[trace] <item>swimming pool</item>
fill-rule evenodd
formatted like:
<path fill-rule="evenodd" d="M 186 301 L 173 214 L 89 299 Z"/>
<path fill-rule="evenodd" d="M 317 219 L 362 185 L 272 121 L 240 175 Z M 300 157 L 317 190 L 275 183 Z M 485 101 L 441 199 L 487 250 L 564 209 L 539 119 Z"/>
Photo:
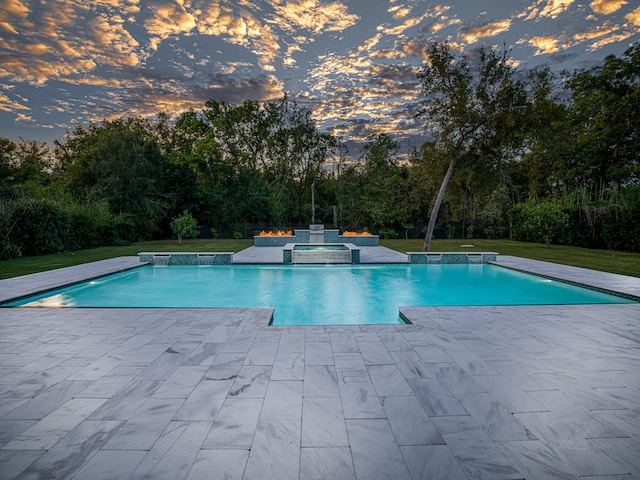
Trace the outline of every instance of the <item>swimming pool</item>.
<path fill-rule="evenodd" d="M 627 299 L 492 265 L 379 265 L 262 265 L 194 266 L 144 266 L 3 305 L 6 306 L 201 308 L 221 307 L 240 308 L 274 307 L 273 325 L 393 324 L 403 322 L 398 313 L 398 306 L 431 306 L 634 303 Z"/>

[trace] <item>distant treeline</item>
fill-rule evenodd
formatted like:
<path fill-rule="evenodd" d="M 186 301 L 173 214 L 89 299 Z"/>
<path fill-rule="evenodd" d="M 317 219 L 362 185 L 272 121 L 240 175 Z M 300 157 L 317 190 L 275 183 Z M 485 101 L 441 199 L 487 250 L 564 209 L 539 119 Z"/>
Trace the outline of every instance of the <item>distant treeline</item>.
<path fill-rule="evenodd" d="M 153 121 L 131 116 L 77 127 L 50 147 L 38 141 L 0 139 L 0 259 L 171 237 L 171 221 L 187 211 L 197 220 L 200 237 L 249 237 L 263 229 L 289 228 L 314 222 L 346 230 L 365 230 L 389 238 L 422 238 L 451 154 L 441 145 L 430 141 L 402 156 L 396 138 L 386 133 L 369 137 L 359 158 L 353 160 L 339 138 L 318 130 L 309 111 L 287 97 L 271 102 L 249 101 L 236 105 L 210 99 L 200 111 L 186 111 L 172 120 L 161 112 Z M 593 69 L 559 75 L 537 71 L 535 81 L 522 80 L 532 96 L 526 114 L 529 122 L 509 140 L 509 151 L 498 160 L 484 161 L 491 141 L 461 158 L 450 181 L 436 223 L 435 238 L 503 238 L 640 252 L 640 45 L 633 46 L 621 57 L 610 56 Z M 422 116 L 428 128 L 428 115 Z"/>

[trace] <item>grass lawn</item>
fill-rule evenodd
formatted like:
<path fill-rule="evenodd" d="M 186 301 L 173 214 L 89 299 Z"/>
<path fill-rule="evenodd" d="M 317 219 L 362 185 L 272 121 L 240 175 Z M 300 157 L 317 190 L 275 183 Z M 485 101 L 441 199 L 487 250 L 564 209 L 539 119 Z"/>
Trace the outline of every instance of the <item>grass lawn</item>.
<path fill-rule="evenodd" d="M 640 277 L 640 254 L 605 250 L 600 250 L 554 245 L 548 247 L 544 244 L 529 243 L 506 240 L 465 240 L 464 244 L 473 244 L 473 248 L 461 247 L 461 240 L 436 240 L 432 241 L 431 250 L 447 252 L 456 251 L 496 252 L 503 255 L 509 255 L 580 267 L 607 272 Z M 416 251 L 422 251 L 423 240 L 381 240 L 381 245 L 403 252 Z"/>
<path fill-rule="evenodd" d="M 595 250 L 561 246 L 552 246 L 548 248 L 543 244 L 524 243 L 507 240 L 484 240 L 464 241 L 475 245 L 471 248 L 460 246 L 461 240 L 436 240 L 432 242 L 432 251 L 490 251 L 505 255 L 510 255 L 581 267 L 608 272 L 640 277 L 640 254 L 601 250 Z M 215 240 L 185 240 L 180 244 L 175 240 L 143 242 L 121 247 L 107 247 L 35 257 L 30 257 L 0 262 L 0 279 L 8 278 L 90 262 L 114 257 L 136 255 L 141 252 L 150 251 L 160 252 L 181 251 L 236 252 L 253 245 L 252 239 L 217 239 Z M 422 240 L 397 240 L 382 240 L 381 245 L 402 252 L 422 251 Z"/>

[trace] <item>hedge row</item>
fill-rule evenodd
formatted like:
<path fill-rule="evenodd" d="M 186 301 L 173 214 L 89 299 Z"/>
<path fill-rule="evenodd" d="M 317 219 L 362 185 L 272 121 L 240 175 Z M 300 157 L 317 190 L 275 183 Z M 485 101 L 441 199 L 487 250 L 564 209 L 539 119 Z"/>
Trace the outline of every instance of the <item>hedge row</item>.
<path fill-rule="evenodd" d="M 64 205 L 48 200 L 24 199 L 0 203 L 0 233 L 2 242 L 0 252 L 0 260 L 10 259 L 22 256 L 35 256 L 102 246 L 127 244 L 136 240 L 136 226 L 130 218 L 111 214 L 106 206 L 100 205 L 88 206 Z"/>
<path fill-rule="evenodd" d="M 616 202 L 606 203 L 602 202 L 589 205 L 554 206 L 561 217 L 549 216 L 546 227 L 550 233 L 550 243 L 588 248 L 597 248 L 636 252 L 640 252 L 640 200 L 635 189 L 630 189 L 628 193 L 622 192 Z M 545 242 L 542 228 L 533 228 L 539 209 L 546 203 L 536 205 L 528 204 L 518 205 L 510 210 L 509 215 L 511 238 L 515 240 L 535 242 Z"/>

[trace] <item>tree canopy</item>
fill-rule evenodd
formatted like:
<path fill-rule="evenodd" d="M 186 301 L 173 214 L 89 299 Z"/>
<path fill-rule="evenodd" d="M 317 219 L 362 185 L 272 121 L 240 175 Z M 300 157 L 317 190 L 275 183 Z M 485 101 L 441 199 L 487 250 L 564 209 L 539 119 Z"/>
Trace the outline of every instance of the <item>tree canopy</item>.
<path fill-rule="evenodd" d="M 505 48 L 483 48 L 472 54 L 459 53 L 448 43 L 430 45 L 417 77 L 423 97 L 415 116 L 423 121 L 428 141 L 409 149 L 390 132 L 378 132 L 365 139 L 360 156 L 351 155 L 342 139 L 318 129 L 311 110 L 286 96 L 273 101 L 232 104 L 211 98 L 198 110 L 189 110 L 172 117 L 160 111 L 155 119 L 127 117 L 77 126 L 51 147 L 39 141 L 0 139 L 0 259 L 172 236 L 172 222 L 189 211 L 189 226 L 195 223 L 198 236 L 248 237 L 263 229 L 290 228 L 316 221 L 346 230 L 367 231 L 386 237 L 424 237 L 424 249 L 429 249 L 432 236 L 464 239 L 468 237 L 506 238 L 640 251 L 639 115 L 640 95 L 640 45 L 635 45 L 619 57 L 606 57 L 601 64 L 577 72 L 523 71 L 515 67 Z"/>

